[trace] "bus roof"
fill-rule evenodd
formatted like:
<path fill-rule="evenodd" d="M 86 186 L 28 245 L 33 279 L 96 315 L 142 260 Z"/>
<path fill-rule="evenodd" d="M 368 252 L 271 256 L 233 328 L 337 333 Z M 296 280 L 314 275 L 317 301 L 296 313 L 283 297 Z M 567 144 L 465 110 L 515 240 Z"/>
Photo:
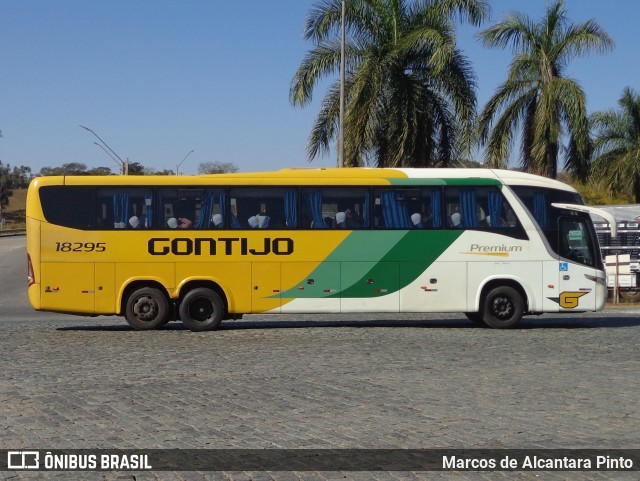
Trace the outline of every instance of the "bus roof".
<path fill-rule="evenodd" d="M 575 192 L 571 186 L 555 180 L 531 174 L 509 170 L 478 168 L 289 168 L 275 171 L 214 174 L 187 176 L 123 176 L 119 175 L 107 176 L 61 176 L 41 177 L 34 179 L 34 186 L 43 185 L 191 185 L 199 184 L 212 185 L 325 185 L 329 184 L 342 185 L 369 185 L 410 184 L 412 179 L 430 179 L 436 180 L 475 179 L 509 185 L 522 185 L 546 187 Z"/>

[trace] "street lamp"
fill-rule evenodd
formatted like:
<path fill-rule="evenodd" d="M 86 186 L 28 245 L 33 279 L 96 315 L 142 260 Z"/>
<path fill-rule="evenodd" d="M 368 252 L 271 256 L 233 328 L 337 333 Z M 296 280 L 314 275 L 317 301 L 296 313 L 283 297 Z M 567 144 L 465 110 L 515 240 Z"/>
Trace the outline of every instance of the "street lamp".
<path fill-rule="evenodd" d="M 101 144 L 98 144 L 100 143 L 94 141 L 95 146 L 96 145 L 106 152 L 112 159 L 116 164 L 116 165 L 120 166 L 120 164 L 118 160 Z"/>
<path fill-rule="evenodd" d="M 187 158 L 190 154 L 194 152 L 194 149 L 190 150 L 192 151 L 189 151 L 179 164 L 176 165 L 176 176 L 180 175 L 179 174 L 179 168 L 182 164 Z"/>
<path fill-rule="evenodd" d="M 112 158 L 116 162 L 116 158 L 122 168 L 122 175 L 128 175 L 128 169 L 129 165 L 128 158 L 125 162 L 97 135 L 93 130 L 85 126 L 80 125 L 80 127 L 92 133 L 101 143 L 93 142 L 107 152 Z"/>

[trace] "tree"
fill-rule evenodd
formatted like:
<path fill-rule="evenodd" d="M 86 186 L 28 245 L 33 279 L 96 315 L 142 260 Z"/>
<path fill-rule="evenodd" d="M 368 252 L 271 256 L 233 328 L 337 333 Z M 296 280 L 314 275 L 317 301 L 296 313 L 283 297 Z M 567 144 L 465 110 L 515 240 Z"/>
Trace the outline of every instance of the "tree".
<path fill-rule="evenodd" d="M 482 0 L 349 0 L 346 4 L 346 46 L 344 164 L 350 167 L 370 163 L 380 166 L 412 166 L 447 165 L 455 155 L 459 142 L 469 140 L 476 107 L 475 82 L 468 60 L 456 49 L 454 17 L 478 26 L 488 13 L 488 3 Z M 341 0 L 324 0 L 313 7 L 305 24 L 305 38 L 313 42 L 314 48 L 307 54 L 293 78 L 290 90 L 290 100 L 295 107 L 309 105 L 313 91 L 321 79 L 339 72 L 341 53 Z M 340 84 L 339 78 L 327 91 L 309 138 L 307 150 L 310 160 L 329 151 L 330 142 L 338 136 Z"/>
<path fill-rule="evenodd" d="M 145 168 L 141 163 L 137 162 L 129 162 L 128 165 L 128 175 L 144 175 L 145 173 Z"/>
<path fill-rule="evenodd" d="M 66 163 L 59 167 L 43 167 L 40 171 L 39 176 L 50 176 L 73 175 L 88 175 L 87 170 L 86 164 L 80 163 L 72 162 L 70 163 Z"/>
<path fill-rule="evenodd" d="M 92 168 L 87 171 L 87 175 L 98 176 L 106 176 L 113 175 L 113 173 L 109 167 L 98 167 L 96 168 Z"/>
<path fill-rule="evenodd" d="M 628 192 L 633 195 L 636 203 L 640 203 L 640 94 L 627 86 L 618 102 L 619 109 L 593 113 L 590 119 L 593 131 L 593 146 L 592 167 L 593 177 L 615 192 Z"/>
<path fill-rule="evenodd" d="M 15 166 L 12 168 L 8 163 L 5 167 L 0 160 L 0 175 L 1 177 L 0 182 L 5 188 L 10 190 L 13 189 L 27 188 L 30 182 L 34 178 L 30 167 L 24 166 Z"/>
<path fill-rule="evenodd" d="M 22 166 L 18 167 L 14 166 L 13 169 L 9 164 L 5 165 L 0 160 L 0 221 L 3 217 L 2 212 L 2 208 L 8 205 L 10 197 L 13 195 L 13 190 L 27 188 L 33 177 L 30 167 Z"/>
<path fill-rule="evenodd" d="M 198 174 L 208 174 L 229 173 L 233 173 L 239 170 L 235 164 L 231 163 L 217 162 L 210 162 L 200 163 L 198 167 Z"/>
<path fill-rule="evenodd" d="M 569 23 L 562 0 L 558 0 L 547 8 L 546 13 L 539 21 L 533 21 L 528 16 L 518 13 L 511 13 L 502 21 L 478 34 L 486 46 L 504 48 L 511 44 L 514 53 L 507 79 L 488 102 L 479 118 L 480 143 L 486 147 L 486 163 L 492 167 L 506 167 L 516 131 L 520 130 L 521 140 L 521 165 L 524 170 L 553 178 L 557 177 L 559 153 L 562 149 L 561 140 L 568 135 L 565 162 L 565 167 L 582 177 L 587 174 L 586 164 L 589 148 L 588 124 L 585 95 L 577 81 L 563 76 L 566 67 L 573 58 L 592 52 L 602 53 L 614 47 L 612 39 L 593 19 L 577 25 Z"/>
<path fill-rule="evenodd" d="M 156 170 L 152 168 L 145 168 L 145 175 L 159 175 L 170 176 L 175 175 L 175 172 L 171 169 Z"/>
<path fill-rule="evenodd" d="M 9 164 L 5 168 L 0 160 L 0 222 L 2 219 L 2 207 L 8 205 L 9 201 L 9 197 L 13 195 L 12 188 L 9 184 Z"/>
<path fill-rule="evenodd" d="M 59 167 L 43 167 L 38 174 L 40 176 L 52 176 L 75 175 L 93 175 L 97 176 L 108 175 L 112 175 L 112 170 L 108 167 L 100 167 L 88 169 L 87 168 L 86 164 L 73 162 L 71 163 L 66 163 Z"/>

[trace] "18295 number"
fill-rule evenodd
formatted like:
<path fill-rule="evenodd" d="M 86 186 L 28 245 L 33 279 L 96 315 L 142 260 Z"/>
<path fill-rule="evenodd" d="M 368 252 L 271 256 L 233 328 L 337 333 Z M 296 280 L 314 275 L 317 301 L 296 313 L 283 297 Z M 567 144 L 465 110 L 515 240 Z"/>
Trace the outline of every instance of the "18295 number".
<path fill-rule="evenodd" d="M 106 242 L 96 242 L 98 243 L 88 242 L 84 243 L 80 242 L 56 242 L 56 252 L 104 252 L 106 249 Z"/>

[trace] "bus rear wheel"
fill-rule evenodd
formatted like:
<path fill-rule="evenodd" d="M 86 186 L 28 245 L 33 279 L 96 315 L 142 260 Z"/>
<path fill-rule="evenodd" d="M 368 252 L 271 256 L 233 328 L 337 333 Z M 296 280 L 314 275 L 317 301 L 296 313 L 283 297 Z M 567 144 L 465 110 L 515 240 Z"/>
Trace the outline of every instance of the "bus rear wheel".
<path fill-rule="evenodd" d="M 484 302 L 482 319 L 488 327 L 505 329 L 515 327 L 523 316 L 524 310 L 524 301 L 522 295 L 514 288 L 507 286 L 493 288 L 486 296 Z"/>
<path fill-rule="evenodd" d="M 170 312 L 168 300 L 161 290 L 149 287 L 145 287 L 135 291 L 128 297 L 125 309 L 125 317 L 130 326 L 137 330 L 146 330 L 155 329 L 162 326 L 169 320 Z"/>
<path fill-rule="evenodd" d="M 188 292 L 180 304 L 179 312 L 181 320 L 186 327 L 195 332 L 214 330 L 220 325 L 224 314 L 224 304 L 219 295 L 213 290 L 206 288 L 197 288 Z"/>

